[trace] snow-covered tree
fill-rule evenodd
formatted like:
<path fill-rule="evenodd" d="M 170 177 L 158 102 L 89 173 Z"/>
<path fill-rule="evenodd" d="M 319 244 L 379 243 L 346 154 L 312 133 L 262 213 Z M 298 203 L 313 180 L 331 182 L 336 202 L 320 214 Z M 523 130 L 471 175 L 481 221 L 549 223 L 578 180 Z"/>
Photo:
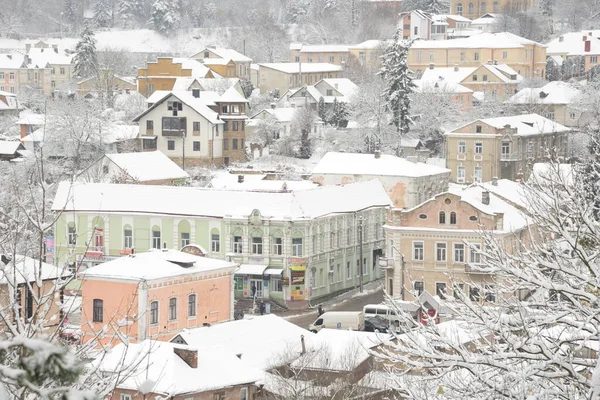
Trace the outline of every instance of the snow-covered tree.
<path fill-rule="evenodd" d="M 106 27 L 110 26 L 112 19 L 112 12 L 113 14 L 112 6 L 109 0 L 97 0 L 94 6 L 94 16 L 93 20 L 96 27 Z"/>
<path fill-rule="evenodd" d="M 415 86 L 411 77 L 408 65 L 408 52 L 412 43 L 402 39 L 402 26 L 398 26 L 392 42 L 387 48 L 382 60 L 382 67 L 379 73 L 386 81 L 386 87 L 384 90 L 383 95 L 386 100 L 388 108 L 392 114 L 392 122 L 396 128 L 398 144 L 396 148 L 396 152 L 400 152 L 400 139 L 409 132 L 411 123 L 410 110 L 410 96 Z"/>
<path fill-rule="evenodd" d="M 123 22 L 124 26 L 129 26 L 135 21 L 140 19 L 143 13 L 143 4 L 142 0 L 121 0 L 119 4 L 118 13 L 120 17 Z"/>
<path fill-rule="evenodd" d="M 426 11 L 433 14 L 439 14 L 444 13 L 447 11 L 448 7 L 440 0 L 427 0 L 425 10 Z"/>
<path fill-rule="evenodd" d="M 155 30 L 164 34 L 168 34 L 178 27 L 180 23 L 180 11 L 178 2 L 174 0 L 155 0 L 152 6 L 152 14 L 151 19 Z"/>
<path fill-rule="evenodd" d="M 326 111 L 324 98 L 321 96 L 319 99 L 317 106 L 317 114 L 322 121 L 327 121 L 326 116 Z"/>
<path fill-rule="evenodd" d="M 278 122 L 275 118 L 270 115 L 269 114 L 266 118 L 260 119 L 254 127 L 252 135 L 248 138 L 248 142 L 257 144 L 261 146 L 261 148 L 268 148 L 279 138 L 280 127 Z"/>
<path fill-rule="evenodd" d="M 80 21 L 80 11 L 78 7 L 78 4 L 76 0 L 64 0 L 63 5 L 63 14 L 67 24 L 70 24 L 72 28 L 76 28 Z M 73 32 L 76 29 L 72 29 Z"/>
<path fill-rule="evenodd" d="M 562 74 L 561 67 L 556 64 L 556 62 L 549 58 L 546 63 L 546 79 L 549 81 L 556 81 L 561 80 L 562 76 Z"/>
<path fill-rule="evenodd" d="M 94 33 L 88 25 L 86 25 L 83 32 L 80 40 L 75 47 L 74 66 L 74 74 L 76 77 L 83 78 L 89 77 L 98 73 L 98 64 L 96 50 L 96 41 L 94 37 Z"/>
<path fill-rule="evenodd" d="M 567 79 L 581 77 L 585 76 L 585 58 L 582 56 L 573 56 L 566 59 L 563 63 L 561 67 L 561 74 L 563 79 Z"/>

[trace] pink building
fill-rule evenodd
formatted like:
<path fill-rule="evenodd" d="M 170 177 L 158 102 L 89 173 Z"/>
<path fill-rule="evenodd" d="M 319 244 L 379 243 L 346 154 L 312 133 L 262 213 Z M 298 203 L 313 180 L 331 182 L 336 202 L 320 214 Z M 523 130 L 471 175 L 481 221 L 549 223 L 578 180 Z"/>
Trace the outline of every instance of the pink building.
<path fill-rule="evenodd" d="M 96 340 L 103 344 L 115 345 L 120 341 L 138 342 L 147 339 L 167 341 L 183 329 L 201 326 L 206 323 L 212 324 L 233 319 L 233 292 L 232 277 L 238 264 L 194 255 L 172 250 L 154 251 L 131 255 L 98 265 L 83 272 L 82 305 L 81 327 L 83 341 Z"/>

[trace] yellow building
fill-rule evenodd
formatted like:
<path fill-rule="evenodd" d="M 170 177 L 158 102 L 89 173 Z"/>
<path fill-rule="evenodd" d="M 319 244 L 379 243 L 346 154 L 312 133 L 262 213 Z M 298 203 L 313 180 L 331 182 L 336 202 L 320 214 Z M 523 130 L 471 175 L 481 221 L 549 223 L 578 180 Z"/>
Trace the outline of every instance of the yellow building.
<path fill-rule="evenodd" d="M 365 67 L 370 71 L 378 71 L 381 67 L 381 56 L 383 55 L 388 44 L 386 41 L 376 40 L 369 40 L 349 47 L 350 57 L 357 60 L 361 65 Z"/>
<path fill-rule="evenodd" d="M 567 134 L 571 129 L 536 114 L 526 114 L 513 116 L 482 119 L 474 121 L 445 134 L 446 140 L 446 167 L 451 170 L 451 181 L 459 183 L 466 183 L 490 181 L 494 178 L 502 178 L 514 180 L 526 173 L 535 162 L 546 162 L 548 149 L 555 149 L 557 156 L 567 156 Z"/>
<path fill-rule="evenodd" d="M 281 94 L 291 88 L 314 84 L 325 78 L 341 78 L 342 68 L 339 66 L 327 63 L 263 63 L 259 65 L 258 81 L 260 92 L 263 93 L 275 90 L 279 90 Z"/>
<path fill-rule="evenodd" d="M 137 90 L 137 87 L 135 78 L 118 76 L 108 70 L 102 70 L 101 75 L 102 79 L 100 80 L 98 76 L 91 77 L 78 82 L 76 91 L 78 96 L 84 97 L 97 92 L 100 90 L 105 90 L 109 87 L 112 89 L 114 94 L 121 93 L 129 93 Z"/>
<path fill-rule="evenodd" d="M 526 11 L 533 8 L 535 4 L 535 0 L 451 0 L 450 5 L 450 14 L 460 15 L 472 19 L 476 19 L 487 13 L 500 13 Z"/>
<path fill-rule="evenodd" d="M 292 43 L 290 46 L 290 62 L 315 63 L 328 63 L 342 66 L 347 62 L 349 55 L 349 45 L 307 45 L 299 43 Z"/>
<path fill-rule="evenodd" d="M 214 78 L 219 76 L 206 66 L 196 60 L 180 58 L 161 57 L 155 62 L 147 62 L 146 67 L 138 69 L 138 91 L 143 95 L 148 97 L 156 90 L 172 90 L 177 78 L 180 77 L 206 78 Z"/>
<path fill-rule="evenodd" d="M 538 77 L 544 78 L 546 65 L 546 46 L 507 32 L 500 33 L 484 33 L 467 38 L 439 41 L 433 40 L 429 41 L 421 40 L 414 42 L 409 51 L 408 62 L 410 70 L 420 73 L 429 67 L 478 67 L 482 64 L 493 63 L 506 64 L 525 78 Z"/>
<path fill-rule="evenodd" d="M 214 46 L 209 46 L 189 58 L 201 61 L 208 67 L 220 75 L 226 77 L 237 77 L 246 80 L 251 80 L 251 67 L 252 59 L 232 49 L 222 48 Z M 227 67 L 219 67 L 223 65 Z M 232 66 L 234 67 L 232 71 Z"/>

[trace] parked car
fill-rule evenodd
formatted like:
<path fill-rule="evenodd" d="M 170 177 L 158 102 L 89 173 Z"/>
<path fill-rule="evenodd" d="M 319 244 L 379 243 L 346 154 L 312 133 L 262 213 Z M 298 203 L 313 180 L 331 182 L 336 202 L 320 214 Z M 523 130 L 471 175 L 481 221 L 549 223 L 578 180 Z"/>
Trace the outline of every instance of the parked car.
<path fill-rule="evenodd" d="M 376 316 L 376 317 L 365 318 L 364 330 L 370 332 L 376 332 L 387 333 L 389 328 L 389 322 L 385 319 Z"/>
<path fill-rule="evenodd" d="M 326 312 L 319 316 L 316 321 L 309 325 L 308 329 L 313 332 L 317 332 L 324 328 L 334 329 L 353 330 L 362 331 L 364 328 L 364 316 L 362 311 L 345 311 L 343 312 Z"/>

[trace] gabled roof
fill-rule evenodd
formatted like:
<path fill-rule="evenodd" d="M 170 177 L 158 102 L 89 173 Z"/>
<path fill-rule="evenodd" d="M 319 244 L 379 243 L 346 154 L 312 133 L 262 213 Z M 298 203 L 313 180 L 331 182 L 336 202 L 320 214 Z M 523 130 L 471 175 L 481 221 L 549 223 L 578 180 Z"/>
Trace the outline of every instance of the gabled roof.
<path fill-rule="evenodd" d="M 467 88 L 457 83 L 442 80 L 437 82 L 431 81 L 414 80 L 413 82 L 416 87 L 416 92 L 427 93 L 473 93 L 473 90 Z"/>
<path fill-rule="evenodd" d="M 478 67 L 458 67 L 428 68 L 424 70 L 420 80 L 423 82 L 437 82 L 441 81 L 455 83 L 455 84 L 466 83 L 483 83 L 481 82 L 465 81 L 469 76 L 479 69 L 484 69 L 498 78 L 505 83 L 517 83 L 523 80 L 523 77 L 506 64 L 483 64 Z"/>
<path fill-rule="evenodd" d="M 101 372 L 105 374 L 113 373 L 122 376 L 116 387 L 146 394 L 154 393 L 169 398 L 186 398 L 198 393 L 230 388 L 239 385 L 251 385 L 263 378 L 262 372 L 250 367 L 232 352 L 226 349 L 217 350 L 208 348 L 200 350 L 188 346 L 165 342 L 147 340 L 140 343 L 130 344 L 120 343 L 95 362 Z M 175 353 L 176 349 L 197 351 L 197 367 L 193 368 Z"/>
<path fill-rule="evenodd" d="M 335 214 L 349 213 L 374 207 L 387 207 L 390 203 L 389 196 L 379 181 L 375 180 L 339 186 L 327 186 L 294 192 L 274 193 L 218 190 L 189 187 L 91 183 L 78 183 L 60 182 L 52 207 L 55 211 L 61 210 L 100 213 L 127 213 L 141 215 L 185 215 L 193 217 L 229 218 L 248 217 L 257 209 L 265 219 L 278 220 L 308 220 Z"/>
<path fill-rule="evenodd" d="M 145 182 L 149 181 L 185 179 L 189 178 L 189 174 L 182 169 L 168 157 L 158 150 L 157 151 L 145 152 L 124 153 L 106 154 L 105 157 L 132 178 L 139 182 Z"/>
<path fill-rule="evenodd" d="M 324 52 L 328 53 L 341 52 L 349 52 L 349 45 L 322 44 L 323 45 L 302 45 L 299 51 L 302 53 L 315 53 Z"/>
<path fill-rule="evenodd" d="M 412 44 L 411 49 L 446 48 L 454 48 L 458 49 L 463 48 L 521 48 L 527 44 L 535 44 L 542 47 L 543 45 L 528 39 L 523 38 L 508 32 L 503 32 L 499 33 L 482 33 L 478 35 L 466 38 L 447 40 L 417 40 Z"/>
<path fill-rule="evenodd" d="M 219 57 L 224 59 L 228 59 L 232 60 L 236 62 L 252 62 L 252 59 L 240 53 L 235 50 L 227 48 L 213 47 L 207 47 L 201 51 L 197 53 L 192 57 L 195 57 L 201 55 L 206 51 L 212 52 Z M 197 57 L 200 58 L 205 58 L 203 57 Z"/>
<path fill-rule="evenodd" d="M 231 87 L 225 91 L 225 93 L 218 98 L 217 102 L 221 102 L 242 103 L 249 103 L 249 101 L 242 95 L 241 95 L 235 87 Z"/>
<path fill-rule="evenodd" d="M 487 13 L 471 22 L 471 25 L 488 25 L 493 24 L 497 22 L 496 19 L 498 15 L 499 14 L 495 14 Z"/>
<path fill-rule="evenodd" d="M 20 150 L 25 150 L 25 148 L 20 141 L 14 141 L 0 140 L 0 155 L 14 155 Z"/>
<path fill-rule="evenodd" d="M 291 122 L 293 119 L 295 114 L 298 109 L 290 107 L 281 107 L 279 108 L 266 108 L 262 110 L 250 117 L 252 119 L 261 118 L 263 113 L 267 113 L 273 117 L 280 122 Z"/>
<path fill-rule="evenodd" d="M 287 63 L 259 63 L 260 68 L 267 68 L 275 70 L 286 73 L 299 73 L 300 71 L 306 73 L 333 72 L 341 71 L 342 67 L 337 65 L 326 63 L 294 63 L 291 62 Z"/>
<path fill-rule="evenodd" d="M 19 69 L 23 65 L 24 59 L 24 55 L 18 52 L 15 52 L 7 54 L 0 54 L 0 69 Z"/>
<path fill-rule="evenodd" d="M 31 48 L 27 54 L 29 57 L 33 65 L 45 65 L 49 64 L 58 65 L 71 65 L 74 55 L 68 55 L 63 52 L 56 53 L 53 48 Z"/>
<path fill-rule="evenodd" d="M 585 30 L 582 31 L 566 33 L 550 41 L 547 45 L 547 55 L 596 55 L 600 54 L 600 30 Z M 590 52 L 585 52 L 585 44 L 584 37 L 590 41 Z"/>
<path fill-rule="evenodd" d="M 374 49 L 379 47 L 383 47 L 384 49 L 389 43 L 389 39 L 388 41 L 378 40 L 367 40 L 365 41 L 360 43 L 353 46 L 350 46 L 349 49 Z"/>
<path fill-rule="evenodd" d="M 105 130 L 102 134 L 102 142 L 106 144 L 110 144 L 125 140 L 129 140 L 134 139 L 138 136 L 139 132 L 139 125 L 118 125 L 110 124 Z"/>
<path fill-rule="evenodd" d="M 62 267 L 42 262 L 40 267 L 40 261 L 23 255 L 16 255 L 15 260 L 10 262 L 6 265 L 0 261 L 0 284 L 6 284 L 8 281 L 20 284 L 27 282 L 35 282 L 40 275 L 42 280 L 50 280 L 70 277 L 72 274 L 66 267 Z"/>
<path fill-rule="evenodd" d="M 328 152 L 319 162 L 312 171 L 312 175 L 325 174 L 358 175 L 381 176 L 394 176 L 419 177 L 450 173 L 449 169 L 434 166 L 422 163 L 414 163 L 405 159 L 391 155 L 381 154 L 379 158 L 372 154 L 348 153 Z"/>
<path fill-rule="evenodd" d="M 346 97 L 350 97 L 358 91 L 359 87 L 353 82 L 347 78 L 325 78 L 321 80 L 326 83 Z M 318 82 L 314 85 L 316 86 L 320 83 Z"/>
<path fill-rule="evenodd" d="M 214 76 L 220 76 L 213 71 L 202 63 L 197 60 L 184 58 L 173 58 L 173 63 L 181 64 L 183 69 L 187 69 L 191 70 L 191 76 L 197 78 L 204 78 L 210 74 Z"/>
<path fill-rule="evenodd" d="M 224 122 L 219 119 L 218 113 L 210 109 L 202 98 L 194 98 L 191 92 L 181 91 L 176 92 L 170 91 L 161 98 L 156 100 L 151 107 L 146 110 L 132 121 L 137 122 L 143 117 L 154 110 L 168 99 L 172 97 L 176 98 L 184 104 L 191 108 L 206 119 L 213 124 L 221 124 Z"/>
<path fill-rule="evenodd" d="M 507 116 L 503 117 L 489 118 L 482 119 L 470 122 L 446 134 L 447 135 L 465 135 L 465 133 L 460 133 L 456 132 L 463 127 L 471 124 L 477 121 L 491 126 L 497 129 L 504 129 L 507 125 L 518 130 L 517 131 L 516 136 L 528 136 L 542 134 L 566 132 L 571 131 L 571 129 L 537 114 L 522 114 L 524 115 Z"/>
<path fill-rule="evenodd" d="M 512 104 L 571 104 L 577 97 L 581 95 L 581 90 L 567 82 L 557 81 L 553 81 L 539 88 L 524 88 L 510 98 L 505 102 Z"/>

